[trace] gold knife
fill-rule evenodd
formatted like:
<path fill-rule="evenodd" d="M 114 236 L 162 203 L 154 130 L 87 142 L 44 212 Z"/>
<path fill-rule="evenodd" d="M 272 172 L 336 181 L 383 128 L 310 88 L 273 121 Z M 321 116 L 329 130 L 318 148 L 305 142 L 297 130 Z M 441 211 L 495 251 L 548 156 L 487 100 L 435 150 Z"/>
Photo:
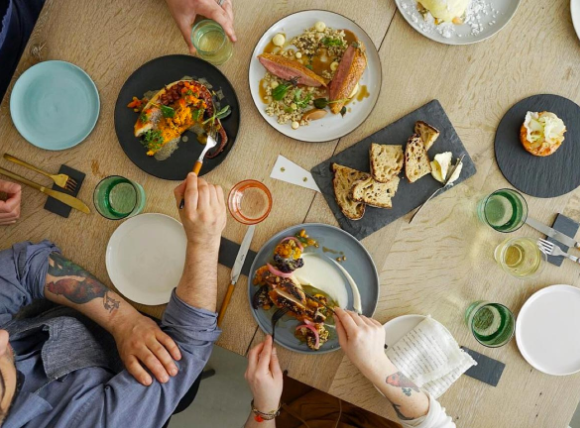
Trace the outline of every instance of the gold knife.
<path fill-rule="evenodd" d="M 78 199 L 72 196 L 59 191 L 47 188 L 25 178 L 2 168 L 0 168 L 0 173 L 15 180 L 20 182 L 33 188 L 49 196 L 62 202 L 67 205 L 84 213 L 90 214 L 91 212 L 88 206 Z"/>

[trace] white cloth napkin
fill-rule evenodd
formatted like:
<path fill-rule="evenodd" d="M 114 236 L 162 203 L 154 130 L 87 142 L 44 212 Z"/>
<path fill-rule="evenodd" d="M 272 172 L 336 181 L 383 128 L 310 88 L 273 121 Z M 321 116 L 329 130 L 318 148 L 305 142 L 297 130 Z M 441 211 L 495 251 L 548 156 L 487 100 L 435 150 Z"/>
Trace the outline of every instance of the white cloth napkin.
<path fill-rule="evenodd" d="M 314 190 L 320 192 L 320 191 L 312 176 L 312 174 L 303 168 L 281 155 L 279 155 L 271 173 L 270 177 L 293 184 Z"/>
<path fill-rule="evenodd" d="M 429 316 L 387 350 L 387 355 L 397 368 L 417 385 L 433 397 L 438 398 L 466 371 L 471 367 L 477 364 L 470 355 L 463 351 L 446 328 Z"/>

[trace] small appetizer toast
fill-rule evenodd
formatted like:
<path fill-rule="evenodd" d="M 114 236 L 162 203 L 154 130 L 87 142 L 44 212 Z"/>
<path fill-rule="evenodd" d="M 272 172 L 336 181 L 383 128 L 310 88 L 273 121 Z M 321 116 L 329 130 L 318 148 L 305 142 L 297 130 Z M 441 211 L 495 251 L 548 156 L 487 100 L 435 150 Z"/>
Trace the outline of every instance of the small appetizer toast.
<path fill-rule="evenodd" d="M 543 157 L 551 155 L 559 148 L 564 140 L 564 134 L 566 130 L 565 124 L 558 116 L 553 113 L 544 111 L 545 112 L 527 112 L 524 122 L 520 129 L 520 140 L 525 150 L 535 156 Z"/>

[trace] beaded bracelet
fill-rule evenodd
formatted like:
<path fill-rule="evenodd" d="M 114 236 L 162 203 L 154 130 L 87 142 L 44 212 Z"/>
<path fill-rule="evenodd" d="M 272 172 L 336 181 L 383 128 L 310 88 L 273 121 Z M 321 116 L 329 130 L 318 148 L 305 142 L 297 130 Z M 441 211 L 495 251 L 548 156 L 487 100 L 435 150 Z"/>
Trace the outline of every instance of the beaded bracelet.
<path fill-rule="evenodd" d="M 255 421 L 260 423 L 261 422 L 275 419 L 280 413 L 280 404 L 276 411 L 272 413 L 267 413 L 259 411 L 254 405 L 254 401 L 253 399 L 251 403 L 252 411 L 255 415 L 254 417 Z"/>

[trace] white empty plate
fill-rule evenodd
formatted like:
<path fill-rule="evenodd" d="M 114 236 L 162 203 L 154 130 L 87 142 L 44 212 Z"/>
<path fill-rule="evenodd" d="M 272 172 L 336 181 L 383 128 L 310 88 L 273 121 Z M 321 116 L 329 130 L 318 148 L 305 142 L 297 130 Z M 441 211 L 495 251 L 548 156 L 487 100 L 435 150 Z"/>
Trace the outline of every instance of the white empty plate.
<path fill-rule="evenodd" d="M 256 45 L 250 62 L 249 75 L 250 90 L 255 104 L 263 118 L 278 131 L 287 136 L 294 139 L 307 142 L 326 142 L 342 137 L 354 130 L 365 121 L 372 111 L 378 99 L 382 80 L 382 74 L 381 63 L 378 52 L 372 40 L 364 30 L 354 22 L 343 16 L 332 12 L 319 10 L 307 10 L 290 15 L 278 21 L 265 32 Z M 358 39 L 362 41 L 366 48 L 367 66 L 359 82 L 367 87 L 369 96 L 361 101 L 356 101 L 348 105 L 352 109 L 343 117 L 339 114 L 329 114 L 320 120 L 312 121 L 309 125 L 293 130 L 289 123 L 282 125 L 277 123 L 277 118 L 266 114 L 265 110 L 267 106 L 262 100 L 259 93 L 260 81 L 266 74 L 266 70 L 259 61 L 258 57 L 276 34 L 281 33 L 286 34 L 287 41 L 314 26 L 317 21 L 323 21 L 329 28 L 349 30 L 356 35 Z"/>
<path fill-rule="evenodd" d="M 186 241 L 186 236 L 181 223 L 171 217 L 161 214 L 149 213 L 139 215 L 126 221 L 118 227 L 111 237 L 107 247 L 106 256 L 106 268 L 111 280 L 119 292 L 129 299 L 135 302 L 148 305 L 155 305 L 168 303 L 173 289 L 177 286 L 182 274 L 185 261 Z"/>
<path fill-rule="evenodd" d="M 412 314 L 410 315 L 405 315 L 394 318 L 385 323 L 383 327 L 384 327 L 386 338 L 386 342 L 387 346 L 392 346 L 413 329 L 427 317 L 425 316 Z"/>
<path fill-rule="evenodd" d="M 570 375 L 580 371 L 580 342 L 579 338 L 580 326 L 580 289 L 567 285 L 554 285 L 545 288 L 532 295 L 523 306 L 517 319 L 516 328 L 516 340 L 521 354 L 531 366 L 544 373 L 557 376 Z"/>
<path fill-rule="evenodd" d="M 465 45 L 480 42 L 489 38 L 505 27 L 515 14 L 521 0 L 470 0 L 464 23 L 459 25 L 449 23 L 435 24 L 431 15 L 427 13 L 427 19 L 423 18 L 417 7 L 417 0 L 395 0 L 399 11 L 408 23 L 417 31 L 426 37 L 440 43 L 452 45 Z"/>
<path fill-rule="evenodd" d="M 577 35 L 580 40 L 580 0 L 571 0 L 570 4 L 570 8 L 573 25 Z"/>

